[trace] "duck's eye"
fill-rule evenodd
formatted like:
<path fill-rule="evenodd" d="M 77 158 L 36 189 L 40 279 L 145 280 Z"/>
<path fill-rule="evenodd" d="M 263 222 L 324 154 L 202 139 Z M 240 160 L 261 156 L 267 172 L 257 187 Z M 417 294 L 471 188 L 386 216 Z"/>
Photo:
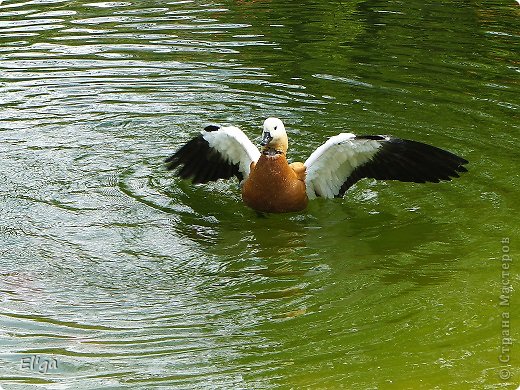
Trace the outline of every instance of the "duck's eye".
<path fill-rule="evenodd" d="M 275 125 L 274 130 L 277 130 L 277 126 L 276 127 Z"/>

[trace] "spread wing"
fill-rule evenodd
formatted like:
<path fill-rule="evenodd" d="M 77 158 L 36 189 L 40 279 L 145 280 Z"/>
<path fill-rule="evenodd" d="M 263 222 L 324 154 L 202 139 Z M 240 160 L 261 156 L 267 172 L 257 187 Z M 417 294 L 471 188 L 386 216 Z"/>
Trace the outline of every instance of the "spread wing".
<path fill-rule="evenodd" d="M 371 178 L 383 180 L 395 180 L 420 183 L 429 182 L 449 181 L 453 177 L 459 177 L 459 173 L 468 171 L 464 166 L 468 161 L 452 153 L 430 145 L 414 141 L 401 139 L 388 136 L 359 136 L 349 133 L 342 133 L 329 139 L 326 143 L 317 148 L 305 162 L 307 172 L 306 179 L 306 186 L 308 195 L 311 199 L 319 196 L 327 198 L 340 197 L 354 184 L 362 178 Z"/>
<path fill-rule="evenodd" d="M 249 175 L 251 162 L 256 162 L 260 156 L 259 150 L 240 129 L 233 127 L 227 127 L 207 126 L 200 135 L 189 141 L 165 161 L 168 170 L 177 169 L 176 175 L 184 179 L 192 179 L 192 183 L 204 183 L 221 179 L 228 179 L 235 176 L 240 180 L 246 179 Z"/>

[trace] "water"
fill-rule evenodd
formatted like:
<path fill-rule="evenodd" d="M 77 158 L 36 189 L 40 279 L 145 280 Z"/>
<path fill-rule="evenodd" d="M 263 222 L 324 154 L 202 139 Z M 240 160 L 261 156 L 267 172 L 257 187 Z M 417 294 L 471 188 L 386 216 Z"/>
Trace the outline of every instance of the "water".
<path fill-rule="evenodd" d="M 0 5 L 0 386 L 6 389 L 184 388 L 471 389 L 516 388 L 520 382 L 518 332 L 519 307 L 514 292 L 507 307 L 499 305 L 502 284 L 518 285 L 518 188 L 519 32 L 520 9 L 514 1 L 493 2 L 303 1 L 131 1 L 109 2 L 34 0 L 21 2 L 4 0 Z M 290 158 L 303 160 L 328 137 L 343 131 L 392 134 L 444 147 L 470 160 L 469 173 L 452 183 L 420 185 L 361 181 L 341 200 L 315 200 L 304 213 L 259 217 L 241 203 L 236 182 L 194 187 L 171 176 L 161 162 L 208 123 L 239 125 L 251 138 L 259 137 L 263 120 L 270 115 L 284 119 L 290 135 Z M 503 331 L 516 337 L 500 363 Z M 509 248 L 513 260 L 507 280 L 502 274 L 503 256 Z M 502 315 L 513 319 L 504 326 Z"/>

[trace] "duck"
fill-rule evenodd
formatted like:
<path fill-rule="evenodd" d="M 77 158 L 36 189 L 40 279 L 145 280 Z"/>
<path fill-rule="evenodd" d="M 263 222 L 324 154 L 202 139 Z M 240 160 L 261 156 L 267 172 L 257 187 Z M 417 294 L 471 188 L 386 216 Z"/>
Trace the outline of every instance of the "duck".
<path fill-rule="evenodd" d="M 419 183 L 449 181 L 467 170 L 464 166 L 469 161 L 446 150 L 421 142 L 384 135 L 356 135 L 352 133 L 341 133 L 331 137 L 314 151 L 304 162 L 289 162 L 287 158 L 288 138 L 284 123 L 278 118 L 271 117 L 264 120 L 260 149 L 237 127 L 209 125 L 195 137 L 191 139 L 165 160 L 166 168 L 182 179 L 190 180 L 194 184 L 211 182 L 216 180 L 237 178 L 240 183 L 242 199 L 246 206 L 260 213 L 278 213 L 299 212 L 306 209 L 309 201 L 318 198 L 341 198 L 358 181 L 365 178 Z"/>

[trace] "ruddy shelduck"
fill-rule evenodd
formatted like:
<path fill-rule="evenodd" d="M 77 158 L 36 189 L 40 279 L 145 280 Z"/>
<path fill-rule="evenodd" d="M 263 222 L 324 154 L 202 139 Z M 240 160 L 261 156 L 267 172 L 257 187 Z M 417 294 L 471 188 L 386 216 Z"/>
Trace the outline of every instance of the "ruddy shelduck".
<path fill-rule="evenodd" d="M 264 123 L 260 151 L 238 127 L 207 126 L 199 135 L 188 142 L 166 160 L 167 168 L 171 170 L 177 169 L 175 174 L 184 179 L 191 179 L 194 184 L 236 177 L 240 180 L 243 201 L 249 207 L 259 212 L 276 213 L 303 211 L 307 206 L 309 199 L 342 197 L 349 188 L 362 178 L 422 183 L 429 182 L 449 181 L 453 177 L 459 177 L 459 173 L 468 171 L 464 166 L 468 161 L 445 150 L 426 144 L 385 135 L 372 135 L 358 136 L 351 133 L 342 133 L 332 137 L 314 151 L 304 163 L 299 162 L 289 163 L 286 157 L 288 146 L 288 138 L 283 122 L 276 118 L 267 118 Z"/>

